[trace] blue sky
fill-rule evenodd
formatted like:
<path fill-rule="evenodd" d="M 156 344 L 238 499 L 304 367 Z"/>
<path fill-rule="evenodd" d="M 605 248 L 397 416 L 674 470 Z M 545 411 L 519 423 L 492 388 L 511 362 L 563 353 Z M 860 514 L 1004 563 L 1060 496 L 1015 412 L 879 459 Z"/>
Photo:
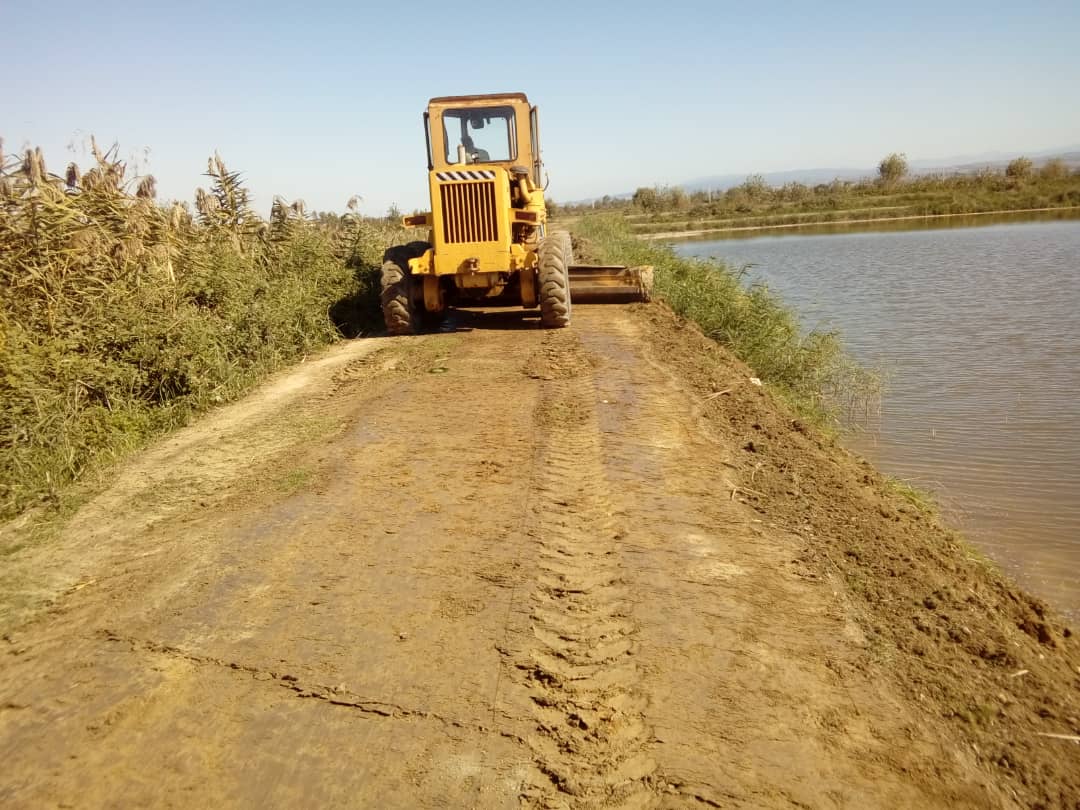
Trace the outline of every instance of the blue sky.
<path fill-rule="evenodd" d="M 523 90 L 540 108 L 544 155 L 555 200 L 570 200 L 709 175 L 823 167 L 873 166 L 886 152 L 904 151 L 912 160 L 994 152 L 1027 152 L 1080 143 L 1080 2 L 760 3 L 491 3 L 256 3 L 57 3 L 4 3 L 0 70 L 7 79 L 0 123 L 6 151 L 40 144 L 53 172 L 72 159 L 86 161 L 83 146 L 91 132 L 158 178 L 161 198 L 191 199 L 214 149 L 245 176 L 261 209 L 276 195 L 305 199 L 310 209 L 339 210 L 356 193 L 369 213 L 426 206 L 426 168 L 420 115 L 429 96 Z"/>

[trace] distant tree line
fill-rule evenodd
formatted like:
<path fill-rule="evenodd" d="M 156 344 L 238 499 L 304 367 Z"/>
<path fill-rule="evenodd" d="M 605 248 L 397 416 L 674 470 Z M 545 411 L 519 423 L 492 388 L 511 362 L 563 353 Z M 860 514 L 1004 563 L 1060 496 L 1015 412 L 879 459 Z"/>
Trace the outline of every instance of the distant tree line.
<path fill-rule="evenodd" d="M 689 217 L 750 215 L 781 206 L 786 210 L 827 210 L 857 204 L 856 197 L 880 198 L 886 195 L 928 195 L 953 190 L 965 194 L 1044 190 L 1050 193 L 1054 184 L 1071 184 L 1068 189 L 1059 189 L 1046 200 L 1049 204 L 1074 204 L 1071 194 L 1080 193 L 1080 170 L 1074 172 L 1060 159 L 1048 160 L 1038 167 L 1029 157 L 1017 157 L 1003 171 L 987 168 L 975 173 L 935 174 L 912 174 L 905 153 L 893 152 L 878 163 L 877 176 L 860 181 L 835 180 L 814 185 L 792 182 L 777 186 L 770 186 L 761 174 L 749 175 L 743 183 L 727 189 L 688 191 L 678 186 L 639 187 L 629 198 L 607 195 L 587 203 L 571 204 L 548 203 L 553 213 L 572 214 L 598 210 L 613 210 L 651 216 L 685 214 Z M 1041 203 L 1033 197 L 1032 205 Z"/>

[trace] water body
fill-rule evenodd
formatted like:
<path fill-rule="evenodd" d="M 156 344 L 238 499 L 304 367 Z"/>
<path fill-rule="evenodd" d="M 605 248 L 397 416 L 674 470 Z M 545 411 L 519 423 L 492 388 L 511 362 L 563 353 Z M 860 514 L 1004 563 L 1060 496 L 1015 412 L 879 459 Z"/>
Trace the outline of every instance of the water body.
<path fill-rule="evenodd" d="M 1018 580 L 1076 621 L 1080 620 L 1080 219 L 971 227 L 818 235 L 796 234 L 678 243 L 680 254 L 721 258 L 736 266 L 752 265 L 747 278 L 765 283 L 799 311 L 806 327 L 840 329 L 850 350 L 860 360 L 883 370 L 888 378 L 881 412 L 867 433 L 849 442 L 887 473 L 934 491 L 951 521 Z"/>

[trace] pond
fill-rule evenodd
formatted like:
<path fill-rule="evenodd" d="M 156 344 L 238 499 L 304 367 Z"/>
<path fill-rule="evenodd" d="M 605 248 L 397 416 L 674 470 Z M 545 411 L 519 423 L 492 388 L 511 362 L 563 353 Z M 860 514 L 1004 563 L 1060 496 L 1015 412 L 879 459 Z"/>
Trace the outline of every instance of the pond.
<path fill-rule="evenodd" d="M 720 258 L 735 266 L 749 265 L 747 279 L 765 283 L 798 310 L 806 327 L 841 330 L 850 351 L 861 361 L 884 371 L 888 379 L 881 409 L 863 435 L 855 435 L 848 443 L 891 475 L 935 492 L 949 519 L 1020 582 L 1076 621 L 1080 618 L 1080 219 L 972 227 L 822 234 L 791 234 L 676 243 L 679 254 Z"/>

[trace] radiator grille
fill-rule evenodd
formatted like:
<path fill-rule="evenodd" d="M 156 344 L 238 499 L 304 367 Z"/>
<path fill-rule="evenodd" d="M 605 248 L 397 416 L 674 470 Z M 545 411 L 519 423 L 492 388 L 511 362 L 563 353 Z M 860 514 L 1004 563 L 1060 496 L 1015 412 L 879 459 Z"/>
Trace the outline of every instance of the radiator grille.
<path fill-rule="evenodd" d="M 443 218 L 444 243 L 494 242 L 499 239 L 496 209 L 495 182 L 460 182 L 441 184 L 440 189 Z"/>

